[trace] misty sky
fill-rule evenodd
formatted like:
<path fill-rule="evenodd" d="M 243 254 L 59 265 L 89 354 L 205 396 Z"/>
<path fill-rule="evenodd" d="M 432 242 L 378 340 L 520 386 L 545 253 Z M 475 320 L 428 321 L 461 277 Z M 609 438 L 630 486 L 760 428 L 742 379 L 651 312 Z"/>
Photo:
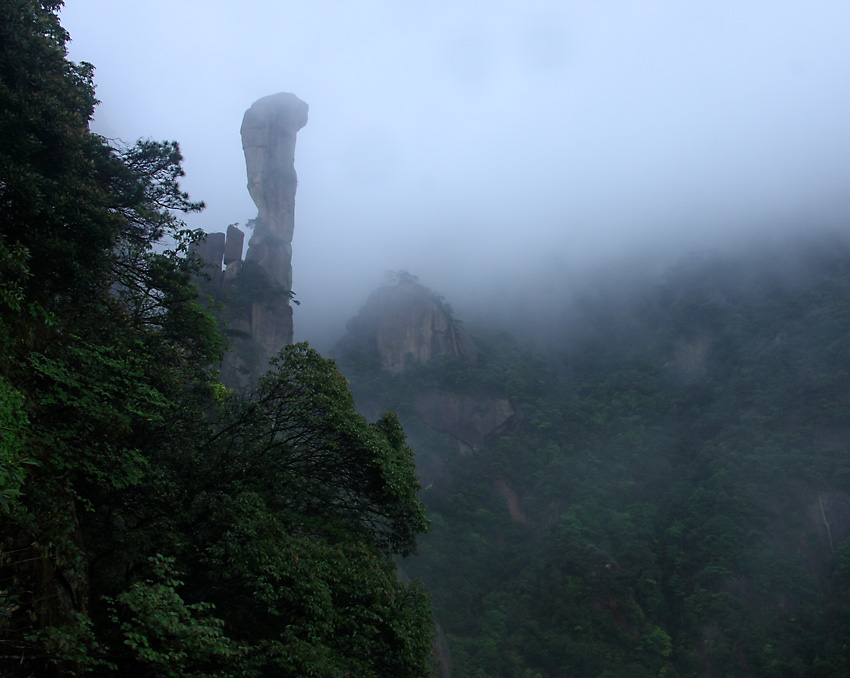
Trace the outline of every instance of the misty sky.
<path fill-rule="evenodd" d="M 555 270 L 566 274 L 625 254 L 710 247 L 744 233 L 850 224 L 850 4 L 846 1 L 721 0 L 705 4 L 676 1 L 486 2 L 434 0 L 430 2 L 288 0 L 145 0 L 68 0 L 60 18 L 72 37 L 70 58 L 94 63 L 100 104 L 93 127 L 99 134 L 131 141 L 139 137 L 179 140 L 186 159 L 184 188 L 209 207 L 189 224 L 213 232 L 257 215 L 248 193 L 239 131 L 243 113 L 258 97 L 291 91 L 310 105 L 310 122 L 299 134 L 295 165 L 299 175 L 293 255 L 296 336 L 322 346 L 320 318 L 332 311 L 350 317 L 388 269 L 406 268 L 455 303 L 520 285 L 530 276 Z"/>

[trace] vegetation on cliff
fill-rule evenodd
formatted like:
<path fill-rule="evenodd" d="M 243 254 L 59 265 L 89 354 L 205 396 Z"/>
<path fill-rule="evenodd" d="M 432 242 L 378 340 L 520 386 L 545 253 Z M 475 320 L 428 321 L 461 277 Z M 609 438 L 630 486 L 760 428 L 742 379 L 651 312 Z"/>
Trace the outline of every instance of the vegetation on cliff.
<path fill-rule="evenodd" d="M 539 357 L 509 336 L 473 327 L 479 355 L 476 365 L 433 362 L 394 376 L 339 357 L 359 402 L 396 409 L 413 444 L 433 528 L 404 570 L 422 579 L 433 598 L 435 616 L 448 637 L 454 676 L 607 676 L 845 676 L 850 670 L 850 435 L 850 315 L 850 248 L 844 238 L 815 236 L 742 254 L 690 256 L 650 286 L 630 285 L 558 310 L 568 321 L 549 355 Z M 465 455 L 418 416 L 414 394 L 437 383 L 450 388 L 452 382 L 475 385 L 475 392 L 509 398 L 518 415 L 514 427 Z"/>
<path fill-rule="evenodd" d="M 463 345 L 451 308 L 426 296 L 427 353 L 398 342 L 394 359 L 381 363 L 375 322 L 356 323 L 369 342 L 350 342 L 340 359 L 358 402 L 376 421 L 362 417 L 337 366 L 302 344 L 285 348 L 250 394 L 237 395 L 222 386 L 217 375 L 224 344 L 215 322 L 198 303 L 194 280 L 200 265 L 187 251 L 202 234 L 187 230 L 177 215 L 201 208 L 179 189 L 181 156 L 176 143 L 146 141 L 120 147 L 88 130 L 95 103 L 91 66 L 68 62 L 55 0 L 0 0 L 0 674 L 7 676 L 419 676 L 428 674 L 432 624 L 428 598 L 420 585 L 400 582 L 393 559 L 410 554 L 427 525 L 402 424 L 414 445 L 433 529 L 403 568 L 426 583 L 458 677 L 845 676 L 850 672 L 850 251 L 844 239 L 815 239 L 740 257 L 691 257 L 656 282 L 552 311 L 568 320 L 542 358 L 511 337 L 478 327 L 472 352 L 443 350 Z M 509 402 L 511 415 L 468 445 L 457 445 L 457 430 L 432 426 L 421 397 L 448 393 L 485 411 L 489 402 Z M 411 276 L 399 275 L 390 285 L 411 287 Z"/>
<path fill-rule="evenodd" d="M 200 234 L 187 230 L 177 215 L 202 208 L 179 189 L 181 155 L 176 144 L 147 141 L 119 148 L 87 129 L 95 103 L 91 65 L 69 63 L 56 1 L 4 0 L 0 2 L 0 673 L 5 676 L 100 675 L 143 676 L 389 675 L 418 677 L 428 672 L 432 625 L 428 600 L 420 586 L 400 584 L 392 556 L 410 553 L 427 524 L 417 493 L 412 455 L 396 418 L 386 414 L 372 425 L 356 412 L 346 383 L 333 364 L 302 344 L 285 348 L 250 395 L 239 398 L 219 384 L 217 371 L 223 345 L 214 320 L 197 302 L 197 262 L 185 253 Z"/>

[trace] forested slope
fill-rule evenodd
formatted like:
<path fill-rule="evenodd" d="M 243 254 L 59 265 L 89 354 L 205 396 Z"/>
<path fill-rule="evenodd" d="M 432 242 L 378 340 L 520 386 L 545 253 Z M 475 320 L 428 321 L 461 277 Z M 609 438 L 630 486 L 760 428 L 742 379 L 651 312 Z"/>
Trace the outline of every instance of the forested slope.
<path fill-rule="evenodd" d="M 391 375 L 362 353 L 340 354 L 358 403 L 376 422 L 361 417 L 337 366 L 303 345 L 287 346 L 251 394 L 237 395 L 221 386 L 217 372 L 223 346 L 216 322 L 197 300 L 198 263 L 187 252 L 202 234 L 186 229 L 179 214 L 202 208 L 179 189 L 181 155 L 176 143 L 144 141 L 122 146 L 89 132 L 95 102 L 91 66 L 68 62 L 56 1 L 0 0 L 0 674 L 11 676 L 422 676 L 430 671 L 431 613 L 421 585 L 400 583 L 393 558 L 411 554 L 427 522 L 419 496 L 427 503 L 433 528 L 403 569 L 426 583 L 449 644 L 455 676 L 846 676 L 850 671 L 850 250 L 844 238 L 815 236 L 743 254 L 689 257 L 655 282 L 585 297 L 550 312 L 568 320 L 545 356 L 534 354 L 524 326 L 515 337 L 474 326 L 475 362 L 444 356 Z M 481 408 L 509 403 L 492 433 L 460 444 L 422 418 L 421 394 L 450 393 Z M 383 410 L 397 411 L 415 448 L 423 490 L 418 496 L 411 450 L 397 418 Z"/>
<path fill-rule="evenodd" d="M 473 327 L 479 359 L 475 366 L 448 359 L 421 365 L 396 378 L 376 371 L 352 354 L 340 360 L 359 401 L 397 409 L 414 445 L 433 529 L 404 569 L 423 580 L 433 597 L 436 616 L 448 636 L 455 676 L 846 676 L 850 668 L 850 250 L 844 238 L 814 235 L 744 253 L 688 256 L 659 280 L 583 298 L 550 311 L 568 316 L 559 345 L 546 356 L 537 356 L 512 337 Z M 469 454 L 460 454 L 444 436 L 424 425 L 413 407 L 416 392 L 434 387 L 509 398 L 519 417 L 513 429 Z"/>
<path fill-rule="evenodd" d="M 179 214 L 202 208 L 179 189 L 181 155 L 177 143 L 144 141 L 122 147 L 89 131 L 95 103 L 91 65 L 69 63 L 55 1 L 1 0 L 0 5 L 0 673 L 4 676 L 423 676 L 429 672 L 432 622 L 427 598 L 419 585 L 399 583 L 392 557 L 414 551 L 416 535 L 428 526 L 416 490 L 412 453 L 393 414 L 370 424 L 356 412 L 347 384 L 334 365 L 303 344 L 286 347 L 250 394 L 231 394 L 217 379 L 223 344 L 214 320 L 199 304 L 194 278 L 200 263 L 186 253 L 202 234 L 186 229 Z"/>

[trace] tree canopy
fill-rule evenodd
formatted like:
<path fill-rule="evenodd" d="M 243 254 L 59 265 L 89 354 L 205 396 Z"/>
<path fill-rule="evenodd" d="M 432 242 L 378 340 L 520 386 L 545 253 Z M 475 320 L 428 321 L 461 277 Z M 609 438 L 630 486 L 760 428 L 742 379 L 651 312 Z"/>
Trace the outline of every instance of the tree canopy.
<path fill-rule="evenodd" d="M 333 364 L 305 345 L 286 347 L 253 393 L 236 396 L 218 382 L 218 368 L 224 343 L 210 314 L 199 304 L 195 276 L 201 270 L 188 248 L 204 234 L 186 228 L 179 215 L 203 208 L 179 188 L 182 157 L 177 143 L 146 140 L 120 146 L 89 131 L 94 105 L 93 66 L 68 62 L 56 1 L 0 0 L 0 672 L 5 676 L 78 675 L 167 676 L 365 675 L 420 676 L 429 672 L 431 624 L 428 598 L 419 585 L 400 583 L 392 557 L 414 551 L 416 535 L 427 528 L 409 448 L 396 418 L 387 414 L 371 425 L 356 412 L 346 382 Z"/>
<path fill-rule="evenodd" d="M 850 245 L 846 236 L 809 235 L 743 252 L 690 256 L 650 284 L 596 289 L 553 315 L 570 319 L 547 354 L 538 354 L 508 335 L 474 326 L 479 361 L 470 366 L 435 360 L 399 375 L 383 374 L 340 349 L 339 363 L 357 398 L 379 409 L 392 403 L 415 446 L 432 528 L 404 570 L 422 579 L 432 597 L 435 617 L 446 635 L 455 677 L 660 676 L 846 676 L 850 670 L 850 456 L 850 387 Z M 417 413 L 416 394 L 431 390 L 462 392 L 469 385 L 493 397 L 507 397 L 518 414 L 513 426 L 465 455 Z"/>

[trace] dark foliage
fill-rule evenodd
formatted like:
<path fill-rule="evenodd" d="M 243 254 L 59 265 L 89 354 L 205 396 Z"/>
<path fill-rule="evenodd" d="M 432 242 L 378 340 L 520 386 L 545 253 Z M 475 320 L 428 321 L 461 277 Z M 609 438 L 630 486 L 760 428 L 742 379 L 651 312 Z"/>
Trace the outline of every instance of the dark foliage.
<path fill-rule="evenodd" d="M 627 303 L 617 296 L 573 305 L 572 328 L 545 364 L 504 335 L 478 335 L 480 361 L 458 383 L 475 383 L 496 397 L 507 395 L 522 418 L 513 430 L 466 457 L 416 419 L 411 394 L 443 384 L 456 368 L 442 364 L 420 365 L 401 376 L 376 375 L 362 365 L 343 365 L 358 399 L 376 409 L 392 402 L 417 446 L 419 467 L 433 472 L 423 482 L 433 529 L 404 568 L 425 581 L 452 651 L 454 676 L 844 676 L 850 669 L 850 600 L 844 559 L 850 542 L 850 436 L 848 372 L 850 368 L 850 252 L 843 238 L 812 236 L 807 240 L 743 255 L 688 257 L 653 286 L 629 289 Z"/>
<path fill-rule="evenodd" d="M 372 425 L 355 412 L 347 384 L 334 365 L 303 345 L 286 347 L 254 393 L 243 399 L 229 392 L 217 381 L 223 343 L 214 319 L 198 303 L 194 281 L 200 267 L 187 250 L 202 234 L 186 229 L 179 214 L 202 208 L 179 189 L 182 156 L 176 143 L 144 140 L 117 148 L 87 129 L 95 103 L 91 66 L 67 62 L 64 33 L 54 13 L 61 3 L 26 0 L 0 0 L 0 673 L 4 676 L 231 676 L 304 675 L 420 676 L 428 673 L 431 623 L 428 599 L 419 585 L 399 583 L 392 557 L 415 550 L 415 537 L 428 526 L 416 490 L 412 455 L 396 418 L 386 414 Z"/>

